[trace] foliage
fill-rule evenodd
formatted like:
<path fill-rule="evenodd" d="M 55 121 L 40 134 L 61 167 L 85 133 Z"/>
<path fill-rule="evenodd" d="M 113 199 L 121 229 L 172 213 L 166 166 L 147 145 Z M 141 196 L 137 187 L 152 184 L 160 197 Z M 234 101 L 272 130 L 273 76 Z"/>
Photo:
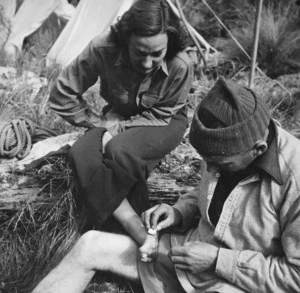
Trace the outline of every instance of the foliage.
<path fill-rule="evenodd" d="M 257 61 L 258 65 L 269 77 L 274 78 L 284 74 L 300 72 L 300 7 L 296 5 L 296 1 L 274 0 L 263 1 L 264 5 L 262 11 Z M 242 51 L 230 37 L 227 32 L 213 16 L 206 6 L 200 1 L 192 0 L 188 0 L 183 3 L 187 17 L 191 23 L 206 39 L 212 42 L 212 45 L 225 54 L 228 61 L 236 61 L 249 67 L 251 61 Z M 256 13 L 256 7 L 258 0 L 233 0 L 229 1 L 221 0 L 215 1 L 207 1 L 212 8 L 228 29 L 251 57 L 252 54 Z"/>
<path fill-rule="evenodd" d="M 295 10 L 293 3 L 286 5 L 281 3 L 277 5 L 271 4 L 263 7 L 261 18 L 258 52 L 257 58 L 258 66 L 264 70 L 269 77 L 274 78 L 284 74 L 299 72 L 300 68 L 300 29 L 297 25 Z M 255 16 L 254 12 L 251 14 L 241 12 L 241 20 L 231 31 L 235 37 L 251 57 L 254 34 Z M 224 52 L 230 60 L 237 60 L 245 64 L 249 64 L 249 60 L 242 51 L 238 48 L 230 38 L 225 45 Z"/>
<path fill-rule="evenodd" d="M 202 1 L 194 0 L 182 0 L 182 5 L 187 18 L 193 27 L 195 27 L 199 32 L 205 39 L 210 40 L 220 37 L 227 37 L 226 33 L 220 24 L 216 19 L 208 8 Z M 239 22 L 242 22 L 244 17 L 248 18 L 253 14 L 254 8 L 252 2 L 253 1 L 233 0 L 228 1 L 224 0 L 220 0 L 212 1 L 207 0 L 207 2 L 216 14 L 229 29 L 230 29 L 239 25 Z"/>

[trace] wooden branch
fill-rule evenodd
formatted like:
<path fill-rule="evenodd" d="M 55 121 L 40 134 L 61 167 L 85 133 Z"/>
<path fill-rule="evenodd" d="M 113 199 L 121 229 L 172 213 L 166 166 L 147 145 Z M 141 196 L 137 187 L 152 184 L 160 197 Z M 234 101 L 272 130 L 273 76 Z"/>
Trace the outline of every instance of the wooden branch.
<path fill-rule="evenodd" d="M 192 32 L 198 40 L 203 47 L 205 47 L 207 55 L 210 51 L 214 52 L 217 52 L 217 50 L 208 43 L 193 27 L 188 23 L 188 29 L 192 31 Z M 175 15 L 179 18 L 180 18 L 180 14 L 177 8 L 172 2 L 171 0 L 167 0 L 167 1 L 170 6 L 170 7 Z"/>
<path fill-rule="evenodd" d="M 8 173 L 4 174 L 2 172 L 1 176 L 0 195 L 0 210 L 18 210 L 28 205 L 39 205 L 48 203 L 50 204 L 54 202 L 56 198 L 61 196 L 68 190 L 65 188 L 58 189 L 55 185 L 55 182 L 44 182 L 39 179 L 36 175 L 20 174 L 12 174 Z"/>
<path fill-rule="evenodd" d="M 259 1 L 257 4 L 257 8 L 255 24 L 254 35 L 253 46 L 251 62 L 251 68 L 249 80 L 249 88 L 252 88 L 255 75 L 256 63 L 258 46 L 260 29 L 260 25 L 262 8 L 263 0 L 259 0 Z"/>
<path fill-rule="evenodd" d="M 293 101 L 294 105 L 293 114 L 293 118 L 295 122 L 300 122 L 300 92 L 297 92 L 293 94 Z"/>

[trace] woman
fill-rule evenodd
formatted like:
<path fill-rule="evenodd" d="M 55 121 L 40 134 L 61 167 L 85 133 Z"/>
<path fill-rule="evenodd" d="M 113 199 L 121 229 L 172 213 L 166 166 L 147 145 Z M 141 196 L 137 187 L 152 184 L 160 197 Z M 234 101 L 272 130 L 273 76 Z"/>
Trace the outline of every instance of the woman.
<path fill-rule="evenodd" d="M 57 113 L 73 125 L 90 128 L 74 145 L 70 151 L 70 160 L 77 174 L 80 186 L 80 198 L 97 224 L 101 226 L 110 215 L 114 216 L 141 246 L 147 235 L 138 215 L 149 207 L 146 182 L 149 173 L 162 158 L 179 144 L 188 124 L 186 113 L 186 101 L 192 81 L 192 68 L 187 55 L 184 51 L 187 34 L 165 0 L 137 0 L 133 5 L 111 29 L 108 35 L 96 37 L 87 47 L 70 65 L 63 69 L 50 93 L 49 105 Z M 88 106 L 82 96 L 85 91 L 96 82 L 100 77 L 100 94 L 107 103 L 100 115 L 95 114 Z"/>

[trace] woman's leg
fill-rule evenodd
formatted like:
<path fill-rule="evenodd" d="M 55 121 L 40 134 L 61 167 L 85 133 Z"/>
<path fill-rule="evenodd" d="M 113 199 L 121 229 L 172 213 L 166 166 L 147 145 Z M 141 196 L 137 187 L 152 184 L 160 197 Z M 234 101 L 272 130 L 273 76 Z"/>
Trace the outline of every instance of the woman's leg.
<path fill-rule="evenodd" d="M 63 259 L 56 268 L 53 269 L 35 288 L 32 293 L 82 293 L 87 286 L 94 275 L 96 270 L 107 271 L 117 274 L 130 280 L 139 281 L 139 275 L 137 267 L 137 262 L 138 252 L 136 243 L 130 237 L 96 231 L 89 231 L 83 235 L 67 255 Z"/>
<path fill-rule="evenodd" d="M 103 157 L 101 146 L 101 139 L 105 129 L 94 128 L 90 130 L 73 145 L 70 152 L 70 160 L 78 176 L 80 184 L 80 197 L 83 201 L 93 216 L 100 225 L 119 207 L 126 196 L 138 214 L 149 208 L 146 180 L 149 174 L 150 170 L 154 168 L 158 161 L 177 146 L 181 141 L 187 125 L 187 118 L 183 113 L 175 115 L 168 126 L 158 127 L 135 127 L 127 130 L 119 134 L 107 143 L 105 155 Z"/>
<path fill-rule="evenodd" d="M 120 166 L 135 177 L 144 179 L 145 175 L 142 171 L 146 172 L 146 176 L 156 163 L 180 144 L 187 126 L 187 119 L 184 113 L 180 113 L 173 117 L 168 126 L 155 126 L 133 127 L 119 134 L 109 141 L 107 145 L 105 157 L 113 160 Z M 137 169 L 130 168 L 132 163 L 136 161 L 144 166 Z M 136 163 L 132 166 L 136 167 Z"/>
<path fill-rule="evenodd" d="M 144 225 L 143 225 L 141 217 L 138 216 L 131 206 L 126 198 L 125 198 L 118 208 L 113 212 L 113 215 L 116 219 L 125 229 L 137 243 L 138 245 L 143 247 L 139 249 L 140 254 L 138 255 L 143 255 L 143 261 L 149 262 L 155 260 L 157 256 L 158 241 L 158 237 L 155 235 L 149 235 Z"/>
<path fill-rule="evenodd" d="M 136 213 L 140 214 L 143 211 L 149 208 L 148 201 L 148 196 L 146 180 L 151 169 L 155 166 L 157 162 L 173 149 L 179 144 L 186 128 L 185 117 L 179 115 L 171 121 L 170 125 L 163 127 L 137 127 L 129 129 L 113 138 L 107 145 L 105 157 L 112 160 L 132 177 L 137 179 L 137 183 L 131 189 L 127 197 L 130 201 L 130 205 L 127 200 L 123 201 L 113 214 L 115 218 L 119 221 L 131 236 L 142 246 L 147 235 L 144 227 L 139 227 L 140 219 Z M 126 216 L 128 213 L 131 216 Z M 130 219 L 128 222 L 126 218 Z"/>
<path fill-rule="evenodd" d="M 141 219 L 136 213 L 131 206 L 126 198 L 125 198 L 120 205 L 113 213 L 113 215 L 116 219 L 125 229 L 138 244 L 138 245 L 142 245 L 144 242 L 147 236 L 147 231 L 143 224 Z"/>
<path fill-rule="evenodd" d="M 187 125 L 187 119 L 183 112 L 173 118 L 168 126 L 159 127 L 155 126 L 149 127 L 135 127 L 127 130 L 119 134 L 110 141 L 109 141 L 107 145 L 105 157 L 115 162 L 122 170 L 126 170 L 127 174 L 136 179 L 136 183 L 131 188 L 126 196 L 135 211 L 139 214 L 149 208 L 148 193 L 146 182 L 150 172 L 164 156 L 170 152 L 179 145 L 185 132 Z"/>

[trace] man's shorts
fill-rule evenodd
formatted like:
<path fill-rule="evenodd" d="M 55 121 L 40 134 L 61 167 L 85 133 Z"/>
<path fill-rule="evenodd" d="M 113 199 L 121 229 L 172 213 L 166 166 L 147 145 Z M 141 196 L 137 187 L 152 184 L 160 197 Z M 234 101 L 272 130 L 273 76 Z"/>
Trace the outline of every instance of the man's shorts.
<path fill-rule="evenodd" d="M 159 240 L 158 257 L 156 261 L 151 263 L 145 263 L 138 260 L 138 268 L 141 280 L 145 293 L 204 293 L 245 293 L 245 291 L 241 289 L 221 278 L 212 272 L 205 273 L 205 272 L 198 276 L 183 270 L 177 269 L 174 266 L 168 255 L 172 246 L 180 245 L 184 245 L 185 242 L 192 242 L 197 241 L 197 229 L 192 229 L 186 234 L 162 234 Z"/>
<path fill-rule="evenodd" d="M 143 287 L 145 292 L 148 293 L 152 292 L 155 293 L 168 293 L 166 292 L 174 293 L 185 293 L 177 277 L 174 266 L 169 257 L 168 254 L 171 248 L 170 234 L 163 234 L 160 238 L 159 242 L 158 255 L 156 262 L 146 263 L 139 260 L 138 263 L 138 268 Z"/>

